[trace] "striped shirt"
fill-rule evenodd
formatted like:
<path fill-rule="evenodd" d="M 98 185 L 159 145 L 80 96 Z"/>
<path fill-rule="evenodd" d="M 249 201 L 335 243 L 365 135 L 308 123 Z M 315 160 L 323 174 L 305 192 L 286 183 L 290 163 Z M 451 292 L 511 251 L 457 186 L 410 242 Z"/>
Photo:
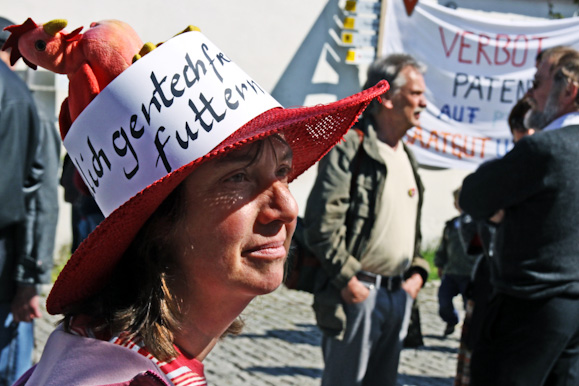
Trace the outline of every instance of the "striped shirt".
<path fill-rule="evenodd" d="M 75 335 L 108 341 L 112 343 L 129 349 L 151 360 L 156 366 L 166 377 L 170 381 L 172 386 L 206 386 L 207 384 L 204 374 L 204 366 L 200 361 L 181 352 L 177 346 L 174 346 L 179 355 L 167 362 L 161 361 L 156 358 L 144 347 L 134 340 L 127 339 L 124 333 L 114 337 L 109 338 L 100 333 L 96 333 L 86 325 L 86 319 L 82 316 L 74 318 L 69 331 Z"/>

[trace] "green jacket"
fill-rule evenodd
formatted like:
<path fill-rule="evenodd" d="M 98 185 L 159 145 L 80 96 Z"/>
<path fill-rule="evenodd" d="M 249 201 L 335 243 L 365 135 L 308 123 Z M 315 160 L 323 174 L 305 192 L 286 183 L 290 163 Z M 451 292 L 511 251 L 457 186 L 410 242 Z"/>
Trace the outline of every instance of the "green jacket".
<path fill-rule="evenodd" d="M 442 269 L 445 274 L 459 275 L 466 276 L 471 276 L 475 265 L 480 255 L 468 253 L 461 238 L 461 233 L 460 217 L 456 216 L 445 223 L 441 242 L 435 254 L 434 262 L 435 266 Z"/>
<path fill-rule="evenodd" d="M 366 118 L 361 120 L 357 126 L 364 134 L 362 142 L 355 130 L 350 130 L 345 136 L 345 141 L 334 147 L 319 163 L 318 175 L 307 202 L 305 217 L 305 236 L 308 247 L 322 263 L 323 269 L 319 270 L 314 291 L 314 307 L 318 325 L 325 333 L 339 337 L 345 327 L 345 315 L 341 301 L 340 291 L 361 268 L 359 260 L 366 248 L 374 227 L 374 222 L 380 210 L 380 200 L 387 176 L 387 167 L 379 154 L 376 143 L 378 139 L 370 120 Z M 421 241 L 420 220 L 424 189 L 417 170 L 418 165 L 410 150 L 404 145 L 412 166 L 418 188 L 419 204 L 416 226 L 415 257 L 410 268 L 406 273 L 406 277 L 415 272 L 419 272 L 426 283 L 429 271 L 429 265 L 419 254 Z M 358 176 L 352 184 L 353 175 Z"/>

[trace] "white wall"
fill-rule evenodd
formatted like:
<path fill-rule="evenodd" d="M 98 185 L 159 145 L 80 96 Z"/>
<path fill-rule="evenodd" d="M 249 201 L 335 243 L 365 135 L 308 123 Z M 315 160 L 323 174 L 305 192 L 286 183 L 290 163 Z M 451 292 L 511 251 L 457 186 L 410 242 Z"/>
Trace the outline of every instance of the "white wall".
<path fill-rule="evenodd" d="M 339 34 L 338 23 L 342 18 L 337 0 L 254 0 L 250 1 L 230 0 L 167 0 L 163 1 L 143 0 L 115 0 L 87 1 L 55 0 L 48 2 L 36 0 L 19 0 L 4 4 L 1 14 L 20 24 L 30 17 L 39 24 L 58 18 L 69 19 L 68 32 L 80 26 L 88 27 L 90 22 L 105 19 L 120 19 L 131 24 L 143 40 L 155 43 L 166 40 L 190 24 L 200 27 L 204 34 L 285 106 L 308 105 L 333 101 L 358 91 L 366 69 L 344 64 L 346 49 L 337 44 Z M 444 222 L 457 213 L 453 206 L 451 192 L 457 187 L 468 172 L 460 170 L 420 170 L 426 186 L 426 194 L 423 221 L 423 231 L 426 244 L 433 245 L 440 236 Z M 544 0 L 453 0 L 460 7 L 522 14 L 535 17 L 546 17 L 549 11 Z M 314 167 L 294 183 L 292 188 L 303 212 L 304 204 L 315 175 Z M 570 16 L 577 7 L 571 0 L 554 1 L 554 11 Z M 66 95 L 66 78 L 60 76 L 57 80 L 58 93 L 56 107 Z M 68 213 L 62 212 L 60 243 L 67 242 Z M 438 0 L 443 5 L 448 0 Z"/>
<path fill-rule="evenodd" d="M 269 0 L 240 1 L 236 0 L 211 1 L 203 0 L 168 0 L 162 1 L 140 0 L 112 0 L 90 1 L 54 0 L 47 2 L 36 0 L 17 0 L 3 5 L 1 14 L 20 24 L 30 17 L 39 25 L 53 19 L 67 19 L 69 23 L 67 30 L 71 31 L 80 26 L 88 28 L 91 22 L 106 19 L 117 19 L 125 21 L 134 28 L 144 41 L 156 43 L 166 40 L 189 25 L 195 25 L 201 28 L 202 32 L 265 88 L 272 90 L 326 4 L 326 0 L 295 0 L 291 1 Z"/>

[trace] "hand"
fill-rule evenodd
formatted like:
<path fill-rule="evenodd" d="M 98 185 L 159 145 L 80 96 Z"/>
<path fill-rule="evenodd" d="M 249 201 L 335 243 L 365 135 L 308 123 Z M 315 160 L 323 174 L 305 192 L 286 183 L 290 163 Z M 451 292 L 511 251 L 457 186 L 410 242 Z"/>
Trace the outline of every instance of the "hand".
<path fill-rule="evenodd" d="M 402 288 L 415 300 L 424 282 L 422 277 L 419 273 L 415 273 L 402 283 Z"/>
<path fill-rule="evenodd" d="M 370 290 L 364 285 L 363 285 L 355 276 L 351 278 L 346 287 L 341 290 L 341 294 L 342 298 L 345 302 L 349 304 L 360 303 L 364 301 L 369 296 Z"/>
<path fill-rule="evenodd" d="M 489 219 L 490 222 L 497 224 L 501 223 L 503 220 L 505 215 L 505 211 L 502 209 L 500 209 L 491 217 Z"/>
<path fill-rule="evenodd" d="M 30 322 L 34 319 L 42 316 L 40 309 L 40 302 L 35 285 L 29 286 L 18 286 L 16 292 L 15 296 L 11 304 L 11 313 L 12 313 L 14 322 Z"/>
<path fill-rule="evenodd" d="M 442 278 L 443 274 L 443 270 L 441 268 L 437 268 L 438 277 L 441 278 Z"/>

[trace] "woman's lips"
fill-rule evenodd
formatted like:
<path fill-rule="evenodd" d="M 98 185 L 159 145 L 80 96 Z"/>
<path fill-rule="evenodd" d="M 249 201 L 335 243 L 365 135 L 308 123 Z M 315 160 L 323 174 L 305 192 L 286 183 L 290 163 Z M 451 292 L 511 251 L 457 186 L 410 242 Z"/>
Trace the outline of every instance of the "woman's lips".
<path fill-rule="evenodd" d="M 286 257 L 287 253 L 285 246 L 285 240 L 281 241 L 258 245 L 259 246 L 252 247 L 244 251 L 243 255 L 248 257 L 255 258 L 275 260 Z"/>

